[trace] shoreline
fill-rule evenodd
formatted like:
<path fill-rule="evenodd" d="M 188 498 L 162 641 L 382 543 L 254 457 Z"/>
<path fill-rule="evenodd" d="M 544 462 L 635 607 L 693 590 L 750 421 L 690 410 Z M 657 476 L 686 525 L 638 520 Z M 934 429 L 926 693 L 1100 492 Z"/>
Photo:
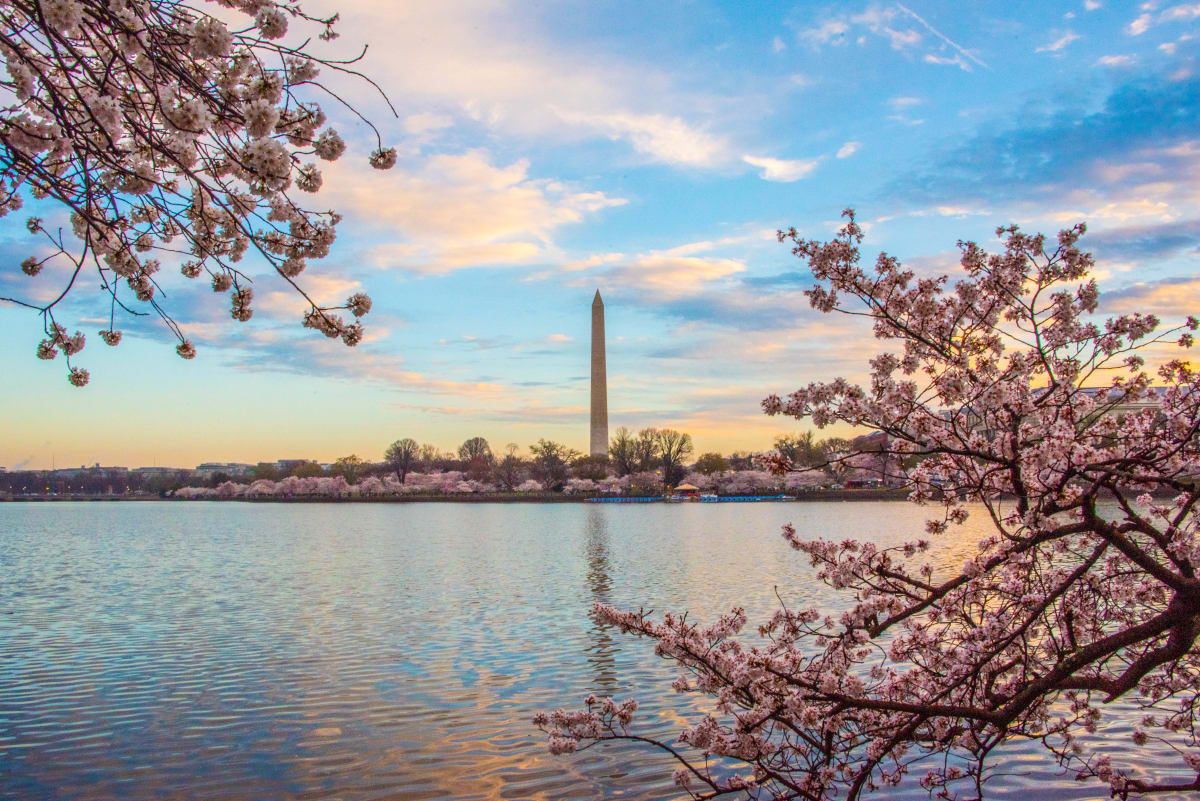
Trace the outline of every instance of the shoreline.
<path fill-rule="evenodd" d="M 609 496 L 601 494 L 569 495 L 558 493 L 530 494 L 501 494 L 355 496 L 351 497 L 313 496 L 233 498 L 180 498 L 151 495 L 24 495 L 0 496 L 0 503 L 115 502 L 143 502 L 158 501 L 184 503 L 236 502 L 245 503 L 553 503 L 585 503 L 594 498 L 636 498 L 640 496 Z M 811 491 L 784 498 L 764 495 L 761 503 L 785 503 L 822 501 L 889 500 L 901 501 L 906 499 L 909 491 L 901 489 L 844 489 Z M 667 503 L 651 496 L 641 503 Z M 696 501 L 680 501 L 680 505 L 700 504 Z"/>

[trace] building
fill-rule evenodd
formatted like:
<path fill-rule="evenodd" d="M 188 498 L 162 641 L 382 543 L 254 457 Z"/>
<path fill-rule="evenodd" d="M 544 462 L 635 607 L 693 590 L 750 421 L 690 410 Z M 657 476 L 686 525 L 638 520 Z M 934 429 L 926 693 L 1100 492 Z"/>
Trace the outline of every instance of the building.
<path fill-rule="evenodd" d="M 608 429 L 604 305 L 600 294 L 597 289 L 592 305 L 591 362 L 590 452 L 591 456 L 606 457 L 608 452 Z"/>
<path fill-rule="evenodd" d="M 173 477 L 181 472 L 186 473 L 191 471 L 184 468 L 166 467 L 137 467 L 132 472 L 145 478 L 158 477 L 158 476 L 167 477 Z"/>
<path fill-rule="evenodd" d="M 78 468 L 66 468 L 53 470 L 51 473 L 55 478 L 73 478 L 85 476 L 93 474 L 123 474 L 128 472 L 128 468 L 121 466 L 102 466 L 96 462 L 93 466 L 81 466 Z"/>
<path fill-rule="evenodd" d="M 1083 419 L 1084 424 L 1089 425 L 1102 418 L 1116 417 L 1118 419 L 1130 414 L 1160 409 L 1166 390 L 1164 386 L 1151 386 L 1143 397 L 1130 399 L 1105 387 L 1080 387 L 1078 391 L 1096 401 L 1096 411 L 1088 418 Z M 975 412 L 968 403 L 956 412 L 948 409 L 941 412 L 942 418 L 949 421 L 957 417 L 965 421 L 972 431 L 978 432 L 990 439 L 997 433 L 983 416 Z M 1045 392 L 1045 388 L 1038 388 L 1034 393 L 1035 399 Z"/>
<path fill-rule="evenodd" d="M 197 466 L 195 472 L 206 479 L 210 478 L 218 473 L 224 473 L 229 476 L 242 475 L 253 470 L 254 466 L 246 463 L 231 463 L 227 462 L 221 463 L 214 462 L 212 463 L 204 463 Z"/>
<path fill-rule="evenodd" d="M 310 459 L 280 459 L 275 463 L 278 470 L 282 473 L 290 473 L 299 467 L 310 464 L 316 464 L 314 460 Z"/>

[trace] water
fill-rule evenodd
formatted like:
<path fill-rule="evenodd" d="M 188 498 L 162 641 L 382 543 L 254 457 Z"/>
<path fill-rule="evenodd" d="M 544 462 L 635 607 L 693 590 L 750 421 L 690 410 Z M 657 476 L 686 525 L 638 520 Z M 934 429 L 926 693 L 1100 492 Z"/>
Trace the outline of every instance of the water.
<path fill-rule="evenodd" d="M 56 503 L 0 506 L 0 799 L 524 799 L 673 798 L 668 762 L 648 751 L 611 743 L 571 757 L 551 757 L 529 719 L 540 709 L 577 706 L 588 692 L 638 697 L 640 729 L 669 738 L 686 722 L 690 701 L 668 689 L 676 673 L 653 656 L 651 644 L 597 626 L 586 614 L 594 601 L 660 610 L 685 610 L 701 620 L 742 604 L 753 626 L 777 607 L 776 591 L 791 606 L 838 604 L 778 532 L 790 520 L 807 536 L 851 536 L 889 543 L 917 536 L 925 511 L 903 503 L 828 503 L 731 505 Z M 1029 745 L 1009 750 L 989 797 L 1108 798 L 1105 788 L 1075 783 Z M 935 552 L 943 565 L 959 565 L 979 533 L 971 522 Z M 1130 750 L 1129 728 L 1118 721 L 1108 732 Z M 1148 753 L 1138 759 L 1149 772 L 1160 766 Z M 889 797 L 927 797 L 918 789 Z"/>

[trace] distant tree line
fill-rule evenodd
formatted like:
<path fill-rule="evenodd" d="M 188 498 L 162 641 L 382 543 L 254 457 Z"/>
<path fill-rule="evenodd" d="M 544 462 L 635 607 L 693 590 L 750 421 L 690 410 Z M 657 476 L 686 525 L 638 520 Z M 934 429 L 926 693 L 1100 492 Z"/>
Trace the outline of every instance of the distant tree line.
<path fill-rule="evenodd" d="M 856 469 L 873 467 L 861 454 L 871 450 L 868 440 L 816 439 L 811 431 L 778 436 L 770 453 L 736 452 L 726 455 L 711 451 L 695 456 L 691 435 L 671 429 L 645 428 L 635 432 L 621 426 L 614 433 L 606 456 L 589 456 L 558 442 L 541 438 L 524 449 L 512 442 L 497 452 L 484 436 L 469 437 L 453 452 L 410 438 L 397 439 L 384 450 L 382 461 L 370 462 L 353 453 L 339 458 L 326 468 L 314 461 L 300 460 L 260 464 L 243 471 L 180 471 L 149 474 L 100 468 L 73 471 L 70 477 L 50 471 L 16 471 L 0 474 L 0 494 L 167 494 L 183 487 L 208 488 L 246 486 L 295 479 L 338 478 L 352 488 L 369 479 L 401 486 L 459 487 L 460 480 L 483 491 L 514 492 L 535 487 L 546 492 L 576 491 L 605 481 L 624 492 L 653 494 L 686 482 L 706 489 L 732 488 L 739 492 L 774 491 L 783 486 L 764 472 L 767 459 L 811 474 L 807 484 L 831 483 Z M 226 494 L 240 493 L 228 488 Z"/>
<path fill-rule="evenodd" d="M 45 470 L 0 472 L 0 494 L 15 495 L 32 494 L 43 495 L 48 494 L 113 495 L 138 494 L 162 494 L 188 483 L 193 475 L 192 471 L 147 474 L 135 471 L 119 471 L 102 468 L 75 471 L 70 475 Z"/>

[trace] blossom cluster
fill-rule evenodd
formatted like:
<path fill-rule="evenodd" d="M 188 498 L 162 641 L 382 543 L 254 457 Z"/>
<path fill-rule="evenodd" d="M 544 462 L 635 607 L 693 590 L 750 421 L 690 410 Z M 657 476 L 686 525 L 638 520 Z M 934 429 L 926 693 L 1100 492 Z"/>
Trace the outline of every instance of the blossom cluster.
<path fill-rule="evenodd" d="M 246 484 L 227 481 L 213 487 L 185 487 L 175 491 L 175 497 L 187 499 L 215 499 L 309 497 L 373 497 L 409 495 L 489 493 L 499 491 L 495 485 L 470 479 L 461 471 L 448 471 L 439 473 L 408 473 L 403 484 L 393 476 L 369 476 L 351 485 L 343 476 L 323 477 L 300 477 L 292 476 L 278 480 L 262 479 Z M 541 492 L 544 486 L 531 479 L 516 489 L 521 492 Z"/>
<path fill-rule="evenodd" d="M 160 260 L 186 254 L 179 271 L 187 278 L 210 277 L 214 292 L 232 290 L 231 316 L 241 322 L 252 317 L 252 295 L 242 263 L 251 252 L 310 302 L 305 324 L 341 337 L 350 346 L 362 340 L 361 324 L 344 325 L 333 312 L 347 307 L 357 318 L 370 309 L 370 299 L 358 293 L 343 308 L 318 305 L 296 281 L 308 261 L 328 256 L 340 218 L 335 212 L 304 209 L 293 191 L 315 192 L 323 183 L 317 161 L 337 160 L 347 147 L 312 96 L 322 69 L 357 75 L 347 61 L 323 59 L 282 41 L 294 23 L 317 27 L 323 39 L 335 38 L 334 18 L 310 17 L 294 4 L 270 0 L 224 0 L 220 18 L 195 5 L 159 0 L 57 0 L 45 3 L 5 3 L 0 10 L 0 57 L 7 73 L 0 81 L 11 101 L 0 110 L 5 170 L 0 179 L 0 217 L 18 210 L 26 197 L 52 199 L 66 207 L 70 233 L 48 231 L 40 218 L 29 217 L 27 229 L 48 239 L 53 253 L 24 259 L 19 266 L 25 275 L 47 281 L 46 263 L 58 260 L 68 265 L 69 283 L 48 305 L 1 297 L 41 313 L 52 349 L 72 356 L 55 335 L 54 311 L 85 268 L 94 269 L 109 298 L 109 324 L 102 337 L 109 346 L 118 344 L 117 311 L 160 316 L 180 341 L 179 355 L 191 359 L 195 352 L 162 304 Z M 380 143 L 368 161 L 378 169 L 393 166 L 397 154 Z M 71 369 L 71 383 L 86 384 L 86 371 Z M 40 358 L 50 358 L 45 341 L 37 350 Z"/>
<path fill-rule="evenodd" d="M 338 484 L 328 477 L 290 477 L 279 480 L 262 479 L 248 484 L 225 482 L 215 487 L 186 487 L 175 492 L 178 498 L 218 498 L 316 496 L 336 497 L 361 495 L 366 496 L 494 493 L 504 491 L 500 484 L 469 478 L 465 472 L 451 470 L 431 473 L 409 472 L 402 483 L 393 475 L 367 477 L 353 484 Z M 684 481 L 704 491 L 728 495 L 770 494 L 808 489 L 828 482 L 812 474 L 792 474 L 782 477 L 763 471 L 752 470 L 728 472 L 710 476 L 694 473 L 685 476 Z M 569 478 L 562 489 L 566 495 L 657 495 L 663 492 L 661 476 L 651 473 L 641 473 L 620 477 L 597 479 Z M 544 492 L 547 485 L 534 479 L 527 479 L 512 488 L 517 492 Z"/>

